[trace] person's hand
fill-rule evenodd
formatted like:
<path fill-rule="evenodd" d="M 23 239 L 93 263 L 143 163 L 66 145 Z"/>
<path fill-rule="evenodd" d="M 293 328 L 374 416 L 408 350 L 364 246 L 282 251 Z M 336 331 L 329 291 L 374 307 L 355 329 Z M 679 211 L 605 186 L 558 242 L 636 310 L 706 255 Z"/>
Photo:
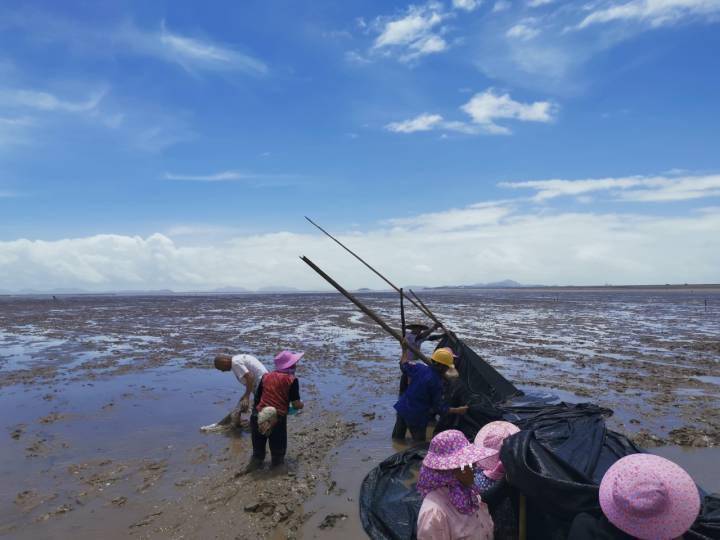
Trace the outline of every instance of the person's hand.
<path fill-rule="evenodd" d="M 246 396 L 241 399 L 239 406 L 239 411 L 242 412 L 247 412 L 249 408 L 249 396 Z"/>

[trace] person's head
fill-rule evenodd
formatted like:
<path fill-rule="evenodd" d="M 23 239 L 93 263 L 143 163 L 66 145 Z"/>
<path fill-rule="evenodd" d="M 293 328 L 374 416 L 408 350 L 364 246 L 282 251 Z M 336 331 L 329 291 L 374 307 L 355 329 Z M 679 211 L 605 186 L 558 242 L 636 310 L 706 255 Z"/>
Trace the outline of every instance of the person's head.
<path fill-rule="evenodd" d="M 405 326 L 406 330 L 410 332 L 410 333 L 414 335 L 418 335 L 422 332 L 428 331 L 429 327 L 423 324 L 419 323 L 412 323 Z"/>
<path fill-rule="evenodd" d="M 499 453 L 506 438 L 520 431 L 520 429 L 512 423 L 504 421 L 495 421 L 487 424 L 478 431 L 474 440 L 474 444 L 480 448 L 483 448 L 496 453 L 493 457 L 485 461 L 481 468 L 484 474 L 489 478 L 493 480 L 500 480 L 504 475 L 504 468 L 499 458 Z"/>
<path fill-rule="evenodd" d="M 232 356 L 228 354 L 219 354 L 215 356 L 214 363 L 215 368 L 221 371 L 229 371 L 232 366 Z"/>
<path fill-rule="evenodd" d="M 288 350 L 284 350 L 277 354 L 274 360 L 276 370 L 285 372 L 294 373 L 297 364 L 304 354 L 304 352 L 294 353 Z"/>
<path fill-rule="evenodd" d="M 623 457 L 612 465 L 604 475 L 599 488 L 599 498 L 602 511 L 611 523 L 624 532 L 641 540 L 661 539 L 668 540 L 682 536 L 693 524 L 700 510 L 700 498 L 697 486 L 687 472 L 673 462 L 659 456 L 639 453 Z"/>
<path fill-rule="evenodd" d="M 454 359 L 452 351 L 448 348 L 438 348 L 433 353 L 431 357 L 431 367 L 439 373 L 444 375 L 450 368 L 454 367 Z"/>
<path fill-rule="evenodd" d="M 462 484 L 467 487 L 471 487 L 474 483 L 474 465 L 453 469 L 453 476 Z"/>

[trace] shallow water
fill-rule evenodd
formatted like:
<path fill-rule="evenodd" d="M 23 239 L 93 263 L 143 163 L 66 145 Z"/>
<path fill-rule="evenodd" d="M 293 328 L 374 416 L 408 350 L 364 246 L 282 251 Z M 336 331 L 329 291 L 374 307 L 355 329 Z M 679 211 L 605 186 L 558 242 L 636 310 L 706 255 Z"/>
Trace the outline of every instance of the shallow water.
<path fill-rule="evenodd" d="M 89 538 L 148 534 L 151 526 L 131 527 L 171 500 L 185 501 L 188 485 L 244 464 L 250 448 L 247 434 L 200 434 L 198 427 L 218 420 L 236 402 L 240 389 L 233 376 L 208 369 L 211 355 L 220 351 L 253 353 L 267 364 L 281 347 L 306 350 L 301 376 L 305 396 L 315 408 L 298 422 L 312 426 L 316 415 L 335 412 L 357 426 L 357 434 L 327 455 L 328 479 L 323 478 L 301 512 L 312 513 L 301 530 L 304 537 L 358 536 L 357 489 L 367 471 L 398 448 L 389 442 L 397 382 L 398 345 L 337 294 L 167 297 L 61 297 L 57 300 L 0 297 L 0 424 L 7 442 L 0 446 L 0 533 L 22 538 L 53 536 Z M 505 375 L 529 392 L 550 392 L 567 401 L 591 401 L 615 410 L 609 426 L 632 435 L 647 431 L 661 447 L 651 449 L 681 463 L 709 491 L 720 491 L 716 448 L 679 448 L 673 430 L 688 427 L 692 444 L 720 444 L 720 428 L 715 412 L 720 404 L 720 295 L 712 293 L 708 313 L 695 293 L 601 292 L 445 291 L 422 293 L 426 301 L 442 320 Z M 396 327 L 400 325 L 395 294 L 362 294 L 361 298 Z M 317 529 L 321 521 L 330 513 L 347 514 L 333 528 Z M 420 316 L 409 309 L 408 322 Z"/>

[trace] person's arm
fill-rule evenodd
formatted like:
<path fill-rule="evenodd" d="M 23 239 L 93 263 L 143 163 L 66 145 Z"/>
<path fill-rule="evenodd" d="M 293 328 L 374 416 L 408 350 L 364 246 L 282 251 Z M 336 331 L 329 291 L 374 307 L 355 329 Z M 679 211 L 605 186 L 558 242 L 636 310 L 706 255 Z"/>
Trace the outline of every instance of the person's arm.
<path fill-rule="evenodd" d="M 435 323 L 432 327 L 424 331 L 419 332 L 418 335 L 418 342 L 421 342 L 426 340 L 429 339 L 430 334 L 440 327 L 439 323 Z"/>
<path fill-rule="evenodd" d="M 299 385 L 299 380 L 296 378 L 293 382 L 290 388 L 289 395 L 289 400 L 293 407 L 298 410 L 303 409 L 304 405 L 300 398 Z"/>
<path fill-rule="evenodd" d="M 247 411 L 249 407 L 249 398 L 253 391 L 255 383 L 255 379 L 252 372 L 248 371 L 242 378 L 244 384 L 246 389 L 240 401 L 240 411 L 243 412 Z"/>
<path fill-rule="evenodd" d="M 442 384 L 434 384 L 431 391 L 433 407 L 434 410 L 441 415 L 448 414 L 453 414 L 462 415 L 466 414 L 469 408 L 467 405 L 456 407 L 449 407 L 443 398 L 443 391 Z"/>
<path fill-rule="evenodd" d="M 443 333 L 438 334 L 429 336 L 424 340 L 428 341 L 437 341 L 443 338 L 447 334 Z"/>
<path fill-rule="evenodd" d="M 407 345 L 407 341 L 404 337 L 401 342 L 402 351 L 400 360 L 401 370 L 402 370 L 404 365 L 406 365 L 409 361 L 409 357 L 408 352 L 409 350 Z"/>

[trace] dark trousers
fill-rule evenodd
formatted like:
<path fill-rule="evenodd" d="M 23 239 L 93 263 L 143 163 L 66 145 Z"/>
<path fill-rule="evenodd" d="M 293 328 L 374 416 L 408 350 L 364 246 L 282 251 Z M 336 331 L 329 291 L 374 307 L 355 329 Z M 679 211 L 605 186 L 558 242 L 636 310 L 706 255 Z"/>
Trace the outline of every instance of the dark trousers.
<path fill-rule="evenodd" d="M 408 430 L 410 431 L 413 441 L 418 442 L 422 442 L 426 441 L 426 425 L 420 426 L 409 426 L 401 416 L 397 413 L 394 429 L 393 427 L 392 437 L 396 439 L 404 439 Z"/>
<path fill-rule="evenodd" d="M 269 443 L 271 457 L 274 463 L 281 462 L 286 454 L 287 446 L 287 417 L 279 414 L 277 423 L 274 427 L 269 436 L 265 436 L 259 433 L 257 416 L 253 415 L 251 418 L 251 425 L 253 452 L 253 458 L 263 462 L 266 454 L 266 445 Z"/>

